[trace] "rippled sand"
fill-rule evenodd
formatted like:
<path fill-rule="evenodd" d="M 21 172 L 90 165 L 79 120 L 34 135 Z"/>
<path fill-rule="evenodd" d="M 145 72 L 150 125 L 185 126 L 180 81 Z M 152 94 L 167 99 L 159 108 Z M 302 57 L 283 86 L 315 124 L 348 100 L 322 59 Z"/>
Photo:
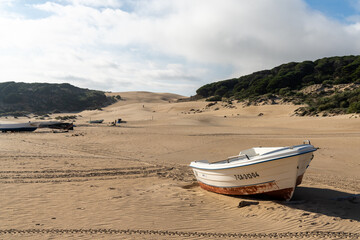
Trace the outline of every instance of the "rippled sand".
<path fill-rule="evenodd" d="M 353 194 L 360 194 L 360 117 L 348 115 L 333 117 L 291 117 L 292 112 L 299 106 L 285 105 L 257 106 L 243 108 L 240 103 L 229 105 L 222 102 L 207 108 L 207 102 L 174 102 L 180 96 L 169 94 L 158 94 L 142 92 L 119 93 L 127 101 L 121 101 L 100 111 L 85 111 L 79 114 L 74 131 L 57 133 L 42 128 L 30 133 L 0 133 L 1 152 L 0 157 L 0 239 L 163 239 L 264 238 L 356 239 L 360 237 L 360 199 Z M 285 146 L 299 144 L 306 139 L 310 139 L 312 144 L 320 148 L 307 171 L 302 184 L 296 189 L 294 197 L 289 203 L 270 199 L 263 196 L 243 197 L 231 197 L 208 192 L 199 188 L 187 164 L 194 160 L 218 160 L 237 154 L 240 150 L 258 146 Z M 236 207 L 244 199 L 260 203 L 242 208 Z M 126 122 L 114 127 L 109 123 L 120 117 Z M 87 124 L 90 119 L 105 119 L 104 124 Z"/>

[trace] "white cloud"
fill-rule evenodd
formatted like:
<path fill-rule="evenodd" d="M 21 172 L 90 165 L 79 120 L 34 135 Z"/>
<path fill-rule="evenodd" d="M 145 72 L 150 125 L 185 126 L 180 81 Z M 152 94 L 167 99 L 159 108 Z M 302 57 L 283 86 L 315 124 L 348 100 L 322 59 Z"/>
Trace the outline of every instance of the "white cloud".
<path fill-rule="evenodd" d="M 0 80 L 53 82 L 67 81 L 78 86 L 112 91 L 141 90 L 182 93 L 187 95 L 194 94 L 197 88 L 206 83 L 231 77 L 236 77 L 291 61 L 312 60 L 326 56 L 354 54 L 360 54 L 360 22 L 356 21 L 350 25 L 346 25 L 327 18 L 319 12 L 313 11 L 301 0 L 265 0 L 261 1 L 215 0 L 140 0 L 136 1 L 94 0 L 57 0 L 31 6 L 34 10 L 46 12 L 50 15 L 34 19 L 22 17 L 15 7 L 0 15 L 0 63 L 3 69 L 0 73 Z M 13 1 L 1 1 L 0 3 L 16 5 Z"/>
<path fill-rule="evenodd" d="M 0 5 L 1 7 L 6 6 L 11 6 L 15 0 L 0 0 Z"/>
<path fill-rule="evenodd" d="M 122 4 L 120 1 L 116 0 L 66 0 L 69 4 L 80 5 L 82 5 L 94 7 L 103 7 L 118 8 L 122 6 Z"/>

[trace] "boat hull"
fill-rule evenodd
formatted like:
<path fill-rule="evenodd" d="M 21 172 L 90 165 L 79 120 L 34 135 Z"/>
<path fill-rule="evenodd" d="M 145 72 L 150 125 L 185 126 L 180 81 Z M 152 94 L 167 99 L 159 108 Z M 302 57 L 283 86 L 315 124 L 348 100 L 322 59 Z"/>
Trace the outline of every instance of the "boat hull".
<path fill-rule="evenodd" d="M 268 161 L 260 162 L 256 164 L 222 169 L 207 169 L 193 168 L 194 173 L 201 187 L 209 191 L 229 195 L 242 195 L 263 194 L 267 194 L 280 199 L 290 200 L 297 185 L 301 183 L 302 178 L 305 171 L 312 158 L 312 152 L 302 154 Z"/>
<path fill-rule="evenodd" d="M 36 130 L 38 128 L 36 127 L 25 127 L 21 128 L 0 128 L 0 131 L 3 132 L 31 132 Z"/>
<path fill-rule="evenodd" d="M 73 123 L 60 122 L 50 121 L 48 122 L 39 122 L 39 128 L 48 128 L 52 129 L 69 130 L 73 130 Z"/>
<path fill-rule="evenodd" d="M 266 194 L 278 199 L 282 199 L 287 200 L 291 199 L 292 196 L 295 189 L 294 187 L 292 188 L 287 188 L 279 190 L 273 190 L 275 189 L 279 189 L 275 182 L 272 182 L 268 183 L 249 186 L 225 188 L 222 188 L 208 185 L 201 182 L 199 182 L 200 187 L 206 190 L 211 191 L 217 193 L 228 195 L 248 195 L 261 194 Z"/>
<path fill-rule="evenodd" d="M 30 123 L 18 123 L 0 124 L 0 131 L 3 132 L 29 132 L 33 131 L 37 129 L 37 125 L 34 124 L 29 122 Z"/>

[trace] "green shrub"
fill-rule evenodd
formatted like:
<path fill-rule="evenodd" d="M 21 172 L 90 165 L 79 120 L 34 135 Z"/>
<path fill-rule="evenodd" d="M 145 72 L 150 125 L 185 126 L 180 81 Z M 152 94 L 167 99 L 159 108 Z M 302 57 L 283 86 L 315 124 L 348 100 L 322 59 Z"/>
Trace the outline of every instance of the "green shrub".
<path fill-rule="evenodd" d="M 281 88 L 279 91 L 279 95 L 283 96 L 287 96 L 291 95 L 291 89 L 288 87 L 284 88 Z"/>
<path fill-rule="evenodd" d="M 330 87 L 333 83 L 333 81 L 331 80 L 326 80 L 322 82 L 324 83 L 322 84 L 326 85 L 330 85 Z"/>
<path fill-rule="evenodd" d="M 349 102 L 345 100 L 340 102 L 340 107 L 343 108 L 348 108 L 349 106 Z"/>
<path fill-rule="evenodd" d="M 351 103 L 349 107 L 347 112 L 350 113 L 360 113 L 360 100 L 359 102 L 355 102 Z"/>

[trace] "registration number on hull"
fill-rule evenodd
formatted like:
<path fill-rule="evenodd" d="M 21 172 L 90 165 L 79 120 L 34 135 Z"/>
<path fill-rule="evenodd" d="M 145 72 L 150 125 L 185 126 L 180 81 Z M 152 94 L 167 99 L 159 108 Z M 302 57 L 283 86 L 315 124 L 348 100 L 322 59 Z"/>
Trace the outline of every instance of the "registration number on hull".
<path fill-rule="evenodd" d="M 236 180 L 243 180 L 255 178 L 259 177 L 259 174 L 256 172 L 250 172 L 252 173 L 239 174 L 235 174 L 234 176 Z"/>

